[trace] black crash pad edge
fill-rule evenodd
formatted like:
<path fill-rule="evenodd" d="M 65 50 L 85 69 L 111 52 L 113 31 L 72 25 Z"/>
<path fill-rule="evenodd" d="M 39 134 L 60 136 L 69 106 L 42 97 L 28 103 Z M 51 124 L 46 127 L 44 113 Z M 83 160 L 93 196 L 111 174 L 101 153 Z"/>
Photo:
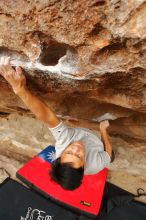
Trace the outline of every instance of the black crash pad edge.
<path fill-rule="evenodd" d="M 89 212 L 82 211 L 79 209 L 69 205 L 65 203 L 61 202 L 60 201 L 56 199 L 44 192 L 39 189 L 40 188 L 35 187 L 35 185 L 31 183 L 23 177 L 17 173 L 16 172 L 16 177 L 28 186 L 30 189 L 31 190 L 37 193 L 41 196 L 46 199 L 49 199 L 56 204 L 61 206 L 63 208 L 72 212 L 74 212 L 79 215 L 84 215 L 90 218 L 95 219 L 97 218 L 98 214 L 96 215 L 88 213 Z"/>

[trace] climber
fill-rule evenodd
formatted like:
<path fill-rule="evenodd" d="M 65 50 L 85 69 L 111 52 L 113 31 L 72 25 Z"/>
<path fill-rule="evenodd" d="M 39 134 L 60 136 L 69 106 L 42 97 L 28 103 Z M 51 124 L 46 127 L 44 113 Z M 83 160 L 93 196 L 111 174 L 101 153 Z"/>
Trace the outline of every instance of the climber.
<path fill-rule="evenodd" d="M 113 159 L 113 153 L 111 145 L 108 137 L 107 128 L 109 127 L 109 123 L 107 120 L 100 123 L 101 141 L 94 132 L 88 129 L 82 128 L 71 128 L 64 124 L 48 106 L 41 101 L 34 95 L 28 90 L 26 83 L 26 78 L 21 68 L 17 66 L 15 70 L 11 65 L 9 57 L 2 57 L 0 61 L 0 73 L 6 80 L 11 86 L 15 94 L 19 96 L 25 104 L 35 115 L 38 118 L 47 124 L 56 141 L 55 147 L 56 153 L 56 159 L 52 162 L 50 175 L 52 179 L 59 184 L 65 189 L 69 190 L 73 190 L 81 185 L 82 179 L 84 174 L 88 174 L 88 175 L 97 173 L 108 165 Z"/>

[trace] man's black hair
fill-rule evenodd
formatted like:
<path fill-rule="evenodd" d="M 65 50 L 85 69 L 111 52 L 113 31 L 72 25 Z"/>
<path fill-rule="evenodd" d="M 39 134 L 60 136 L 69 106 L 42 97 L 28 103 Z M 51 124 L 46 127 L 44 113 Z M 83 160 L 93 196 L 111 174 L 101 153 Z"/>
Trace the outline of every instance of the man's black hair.
<path fill-rule="evenodd" d="M 84 169 L 83 167 L 77 168 L 73 168 L 71 165 L 71 163 L 61 163 L 60 161 L 60 157 L 58 158 L 52 162 L 51 167 L 51 169 L 50 174 L 52 179 L 60 185 L 61 185 L 61 187 L 67 190 L 73 190 L 77 188 L 81 185 L 84 173 Z"/>

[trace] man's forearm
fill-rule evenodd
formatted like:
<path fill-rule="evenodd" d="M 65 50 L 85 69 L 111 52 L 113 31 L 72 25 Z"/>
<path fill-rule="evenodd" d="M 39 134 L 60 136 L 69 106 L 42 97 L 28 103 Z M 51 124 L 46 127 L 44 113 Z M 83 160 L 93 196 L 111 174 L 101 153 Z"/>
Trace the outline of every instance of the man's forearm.
<path fill-rule="evenodd" d="M 111 158 L 112 154 L 112 147 L 109 140 L 108 134 L 106 129 L 102 129 L 100 130 L 101 134 L 101 138 L 103 142 L 105 149 L 105 150 L 109 155 Z"/>
<path fill-rule="evenodd" d="M 53 127 L 57 125 L 60 121 L 59 120 L 53 111 L 40 100 L 34 95 L 26 88 L 22 88 L 17 94 L 29 109 L 34 113 L 36 117 L 45 122 L 51 127 Z"/>
<path fill-rule="evenodd" d="M 54 127 L 58 125 L 60 121 L 52 110 L 48 107 L 40 100 L 27 89 L 26 82 L 26 78 L 21 68 L 19 67 L 13 68 L 10 63 L 10 57 L 2 57 L 1 60 L 0 71 L 0 75 L 2 75 L 11 86 L 13 90 L 22 100 L 26 105 L 38 118 L 47 123 L 49 127 Z"/>

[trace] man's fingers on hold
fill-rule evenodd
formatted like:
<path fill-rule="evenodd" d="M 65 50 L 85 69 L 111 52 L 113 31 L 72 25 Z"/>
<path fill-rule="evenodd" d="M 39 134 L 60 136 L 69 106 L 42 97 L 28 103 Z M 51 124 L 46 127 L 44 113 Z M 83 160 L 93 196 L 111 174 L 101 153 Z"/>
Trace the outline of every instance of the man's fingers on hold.
<path fill-rule="evenodd" d="M 22 74 L 22 70 L 21 67 L 16 67 L 16 71 L 18 74 Z"/>
<path fill-rule="evenodd" d="M 6 69 L 4 65 L 1 65 L 1 72 L 4 74 L 6 74 Z"/>
<path fill-rule="evenodd" d="M 3 77 L 4 74 L 1 67 L 0 68 L 0 73 Z"/>
<path fill-rule="evenodd" d="M 6 57 L 5 56 L 4 65 L 10 65 L 10 57 Z"/>
<path fill-rule="evenodd" d="M 3 65 L 4 63 L 4 61 L 5 57 L 3 55 L 0 60 L 0 65 Z"/>
<path fill-rule="evenodd" d="M 12 72 L 12 73 L 15 72 L 14 68 L 10 65 L 9 64 L 5 66 L 7 69 L 7 71 Z"/>

